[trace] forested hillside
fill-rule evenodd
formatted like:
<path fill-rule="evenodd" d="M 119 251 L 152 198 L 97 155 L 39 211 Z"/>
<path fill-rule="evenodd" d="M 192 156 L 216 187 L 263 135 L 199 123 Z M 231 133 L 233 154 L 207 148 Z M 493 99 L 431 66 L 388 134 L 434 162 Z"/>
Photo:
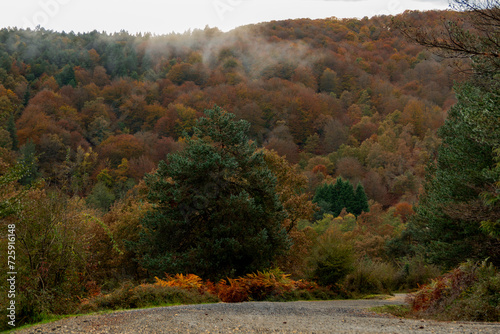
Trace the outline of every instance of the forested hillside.
<path fill-rule="evenodd" d="M 156 275 L 192 274 L 215 280 L 278 267 L 296 279 L 313 280 L 338 295 L 414 287 L 439 273 L 438 267 L 424 264 L 424 255 L 413 247 L 416 233 L 404 231 L 424 188 L 427 165 L 435 161 L 443 137 L 436 134 L 456 100 L 453 86 L 470 76 L 456 67 L 470 68 L 468 59 L 452 62 L 407 39 L 393 23 L 401 19 L 410 26 L 441 27 L 443 20 L 461 19 L 459 13 L 430 11 L 369 18 L 277 21 L 241 27 L 226 33 L 214 28 L 161 36 L 121 33 L 73 33 L 9 28 L 0 30 L 0 216 L 6 226 L 16 225 L 19 318 L 34 322 L 40 313 L 64 313 L 77 308 L 85 298 L 111 291 L 125 281 L 148 282 Z M 453 266 L 457 263 L 437 259 L 435 265 Z M 6 238 L 1 251 L 8 252 Z"/>
<path fill-rule="evenodd" d="M 315 186 L 313 168 L 323 165 L 329 175 L 339 175 L 364 185 L 369 197 L 386 207 L 397 204 L 401 199 L 414 202 L 428 158 L 433 155 L 436 145 L 435 130 L 443 123 L 445 112 L 454 101 L 451 88 L 455 77 L 452 69 L 424 49 L 409 42 L 390 28 L 390 16 L 360 20 L 302 20 L 275 22 L 239 28 L 226 34 L 211 28 L 181 35 L 153 36 L 131 36 L 124 32 L 111 35 L 96 32 L 81 34 L 3 29 L 0 34 L 1 51 L 2 139 L 3 147 L 38 156 L 37 173 L 53 186 L 70 195 L 86 197 L 104 189 L 98 182 L 98 174 L 108 173 L 113 180 L 106 189 L 110 198 L 118 198 L 169 153 L 178 149 L 185 134 L 191 134 L 194 121 L 207 109 L 217 105 L 251 123 L 250 137 L 266 148 L 273 149 L 309 174 L 312 190 Z M 437 18 L 444 13 L 412 13 L 414 20 L 438 24 Z M 107 209 L 113 200 L 94 204 Z M 11 118 L 15 122 L 16 138 Z M 86 165 L 82 166 L 86 154 Z"/>

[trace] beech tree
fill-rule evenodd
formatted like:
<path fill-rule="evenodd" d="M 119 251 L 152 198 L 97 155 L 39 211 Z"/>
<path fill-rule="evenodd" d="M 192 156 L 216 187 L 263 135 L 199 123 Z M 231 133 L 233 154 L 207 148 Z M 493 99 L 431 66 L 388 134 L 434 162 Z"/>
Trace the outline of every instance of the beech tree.
<path fill-rule="evenodd" d="M 250 142 L 246 134 L 250 124 L 242 120 L 235 122 L 232 115 L 216 107 L 205 112 L 206 117 L 199 119 L 194 129 L 194 135 L 188 138 L 184 151 L 167 155 L 166 161 L 161 161 L 156 172 L 146 177 L 146 183 L 149 188 L 149 199 L 153 204 L 153 208 L 142 221 L 144 230 L 136 246 L 141 255 L 140 263 L 153 274 L 160 275 L 167 273 L 194 273 L 205 278 L 216 279 L 241 275 L 271 266 L 275 257 L 287 251 L 290 245 L 289 238 L 282 223 L 286 215 L 276 190 L 276 178 L 266 164 L 263 151 L 256 151 L 256 145 Z"/>

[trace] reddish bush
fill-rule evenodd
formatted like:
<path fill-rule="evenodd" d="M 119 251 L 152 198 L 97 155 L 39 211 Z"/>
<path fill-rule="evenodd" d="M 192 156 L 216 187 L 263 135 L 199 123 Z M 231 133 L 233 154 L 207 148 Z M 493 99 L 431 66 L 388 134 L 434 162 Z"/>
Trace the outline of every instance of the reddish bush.
<path fill-rule="evenodd" d="M 319 287 L 316 284 L 305 281 L 295 281 L 289 278 L 290 275 L 285 274 L 278 270 L 272 270 L 272 271 L 252 273 L 245 276 L 234 279 L 222 280 L 215 286 L 214 294 L 215 292 L 221 301 L 226 302 L 239 302 L 249 300 L 265 300 L 271 297 L 276 297 L 281 296 L 285 293 L 300 290 L 311 291 Z"/>
<path fill-rule="evenodd" d="M 475 265 L 465 264 L 431 281 L 431 283 L 421 286 L 419 290 L 415 293 L 408 296 L 411 308 L 411 311 L 416 313 L 421 312 L 428 314 L 438 314 L 451 304 L 460 294 L 471 286 L 477 279 L 476 271 L 477 267 Z"/>
<path fill-rule="evenodd" d="M 216 293 L 220 300 L 224 302 L 233 303 L 247 301 L 249 296 L 246 288 L 244 284 L 242 284 L 241 279 L 229 279 L 228 277 L 227 283 L 225 280 L 221 280 L 215 287 L 216 289 Z"/>

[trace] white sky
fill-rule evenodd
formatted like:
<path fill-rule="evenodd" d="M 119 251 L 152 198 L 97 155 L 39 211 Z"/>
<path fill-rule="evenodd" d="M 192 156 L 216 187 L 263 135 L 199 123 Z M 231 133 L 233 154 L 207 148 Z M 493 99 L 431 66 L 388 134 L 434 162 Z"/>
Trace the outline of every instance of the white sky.
<path fill-rule="evenodd" d="M 189 29 L 202 29 L 207 25 L 227 31 L 241 25 L 292 18 L 325 18 L 334 16 L 339 18 L 372 16 L 382 14 L 398 14 L 407 9 L 427 10 L 448 8 L 448 0 L 248 0 L 84 0 L 2 0 L 0 6 L 0 28 L 8 27 L 33 28 L 39 25 L 47 29 L 58 31 L 88 32 L 94 30 L 112 32 L 125 30 L 131 33 L 142 32 L 150 32 L 158 34 L 164 34 L 172 32 L 183 32 Z"/>

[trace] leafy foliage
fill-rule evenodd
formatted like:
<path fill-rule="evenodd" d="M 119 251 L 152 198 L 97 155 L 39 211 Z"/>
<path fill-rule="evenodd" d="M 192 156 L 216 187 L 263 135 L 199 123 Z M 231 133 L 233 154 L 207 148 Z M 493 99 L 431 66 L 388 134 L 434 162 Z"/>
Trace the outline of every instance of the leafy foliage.
<path fill-rule="evenodd" d="M 364 187 L 373 182 L 373 175 L 366 177 L 366 172 L 376 171 L 380 181 L 367 193 L 368 197 L 386 205 L 395 204 L 406 192 L 415 199 L 419 189 L 395 189 L 394 198 L 383 198 L 381 187 L 391 191 L 393 180 L 405 171 L 414 176 L 425 161 L 416 161 L 421 154 L 432 153 L 432 149 L 419 144 L 428 133 L 431 138 L 452 98 L 450 72 L 439 60 L 431 57 L 420 47 L 412 46 L 398 34 L 389 33 L 390 16 L 360 20 L 293 20 L 243 27 L 228 33 L 209 28 L 180 35 L 152 36 L 132 36 L 126 33 L 108 34 L 95 32 L 83 34 L 61 33 L 44 30 L 1 29 L 0 34 L 1 51 L 0 94 L 0 138 L 14 150 L 32 140 L 39 159 L 39 172 L 54 185 L 70 193 L 76 189 L 69 186 L 73 174 L 66 168 L 78 160 L 78 147 L 98 153 L 97 162 L 89 172 L 86 186 L 78 189 L 80 196 L 88 196 L 97 182 L 96 177 L 102 169 L 117 169 L 123 157 L 129 160 L 130 168 L 126 176 L 137 181 L 156 166 L 186 133 L 191 136 L 193 126 L 204 110 L 216 104 L 251 123 L 249 136 L 259 144 L 274 149 L 293 163 L 303 160 L 306 165 L 311 155 L 328 154 L 338 150 L 343 144 L 354 150 L 367 141 L 367 150 L 378 156 L 377 135 L 383 135 L 387 128 L 378 130 L 392 113 L 404 112 L 400 120 L 391 117 L 397 125 L 406 126 L 406 138 L 394 129 L 397 139 L 405 139 L 406 147 L 399 145 L 385 151 L 382 170 L 365 159 L 358 159 L 361 168 L 352 183 L 362 182 Z M 427 22 L 426 26 L 435 26 L 441 13 L 430 11 L 408 21 Z M 406 153 L 404 166 L 396 166 L 390 153 L 401 150 Z M 355 158 L 349 154 L 342 154 L 334 159 Z"/>
<path fill-rule="evenodd" d="M 311 271 L 310 276 L 324 286 L 333 286 L 341 283 L 343 278 L 353 269 L 354 260 L 355 260 L 351 242 L 350 244 L 341 239 L 340 234 L 337 229 L 330 229 L 317 238 L 312 250 L 310 260 Z"/>

